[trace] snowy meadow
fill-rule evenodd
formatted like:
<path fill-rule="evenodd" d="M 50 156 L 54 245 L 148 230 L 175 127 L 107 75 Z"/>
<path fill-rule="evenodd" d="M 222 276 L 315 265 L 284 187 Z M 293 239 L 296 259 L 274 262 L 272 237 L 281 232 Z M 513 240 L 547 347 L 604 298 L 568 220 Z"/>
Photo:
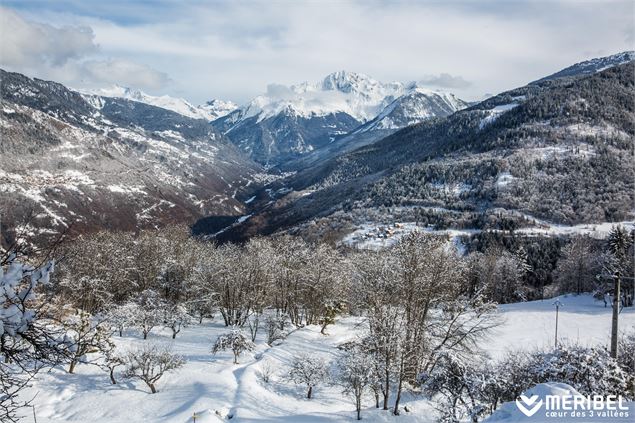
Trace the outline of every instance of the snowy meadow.
<path fill-rule="evenodd" d="M 18 387 L 14 395 L 2 397 L 6 419 L 45 422 L 69 421 L 86 422 L 327 421 L 369 420 L 374 421 L 458 422 L 510 418 L 507 404 L 534 387 L 557 391 L 561 385 L 581 394 L 621 395 L 632 401 L 634 384 L 635 310 L 631 301 L 632 286 L 625 282 L 618 303 L 619 331 L 612 351 L 613 287 L 611 273 L 631 269 L 632 235 L 616 227 L 605 241 L 582 237 L 569 240 L 554 271 L 555 281 L 549 288 L 530 285 L 531 255 L 522 248 L 511 250 L 457 251 L 456 242 L 446 236 L 414 232 L 384 250 L 363 250 L 309 243 L 293 237 L 255 238 L 243 245 L 217 245 L 190 237 L 184 227 L 135 234 L 104 232 L 62 245 L 53 253 L 61 259 L 36 266 L 23 265 L 29 258 L 12 254 L 3 259 L 3 337 L 2 381 Z"/>

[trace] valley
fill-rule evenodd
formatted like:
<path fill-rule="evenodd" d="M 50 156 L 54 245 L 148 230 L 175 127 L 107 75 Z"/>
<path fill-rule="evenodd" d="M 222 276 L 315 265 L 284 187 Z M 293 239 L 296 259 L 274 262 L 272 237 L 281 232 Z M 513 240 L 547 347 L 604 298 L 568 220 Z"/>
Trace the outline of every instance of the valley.
<path fill-rule="evenodd" d="M 555 25 L 550 15 L 529 25 L 516 19 L 544 6 L 489 3 L 485 21 L 476 17 L 477 2 L 451 5 L 462 18 L 446 28 L 445 4 L 322 2 L 242 2 L 135 2 L 91 4 L 33 2 L 0 7 L 1 26 L 0 73 L 0 422 L 184 423 L 231 422 L 339 422 L 346 421 L 442 423 L 550 422 L 551 403 L 595 395 L 604 406 L 619 397 L 622 414 L 599 422 L 628 422 L 635 413 L 635 63 L 632 41 L 608 43 L 622 51 L 583 45 L 587 26 L 577 21 L 593 3 L 562 16 L 563 4 L 551 12 L 569 24 Z M 427 56 L 441 38 L 460 49 Z M 581 26 L 564 49 L 555 35 Z M 593 21 L 616 13 L 613 4 L 593 16 Z M 377 75 L 335 69 L 350 65 Z M 307 37 L 316 39 L 326 50 L 310 48 Z M 592 422 L 572 415 L 558 421 Z M 431 31 L 423 38 L 409 32 Z M 584 46 L 584 53 L 564 53 Z"/>

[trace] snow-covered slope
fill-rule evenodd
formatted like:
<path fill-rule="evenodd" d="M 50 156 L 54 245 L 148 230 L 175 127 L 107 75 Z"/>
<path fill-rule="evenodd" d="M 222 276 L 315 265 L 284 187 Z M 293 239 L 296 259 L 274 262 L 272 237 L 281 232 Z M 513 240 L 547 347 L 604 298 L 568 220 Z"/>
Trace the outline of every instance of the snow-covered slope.
<path fill-rule="evenodd" d="M 114 85 L 114 86 L 93 91 L 89 93 L 105 97 L 109 97 L 122 98 L 140 102 L 173 111 L 188 117 L 198 119 L 204 119 L 208 121 L 214 120 L 226 115 L 237 108 L 237 105 L 230 101 L 216 100 L 211 100 L 200 106 L 194 106 L 186 100 L 181 98 L 175 98 L 167 95 L 159 96 L 154 96 L 147 94 L 142 91 L 125 87 Z"/>
<path fill-rule="evenodd" d="M 320 81 L 313 83 L 306 82 L 293 86 L 270 85 L 267 92 L 214 122 L 215 126 L 257 161 L 268 163 L 284 161 L 290 156 L 302 155 L 324 147 L 369 121 L 374 122 L 361 130 L 386 129 L 394 130 L 436 116 L 445 116 L 465 107 L 465 103 L 451 94 L 427 90 L 415 83 L 406 84 L 399 82 L 383 83 L 363 74 L 344 71 L 339 71 L 328 75 Z"/>
<path fill-rule="evenodd" d="M 284 340 L 272 348 L 266 344 L 264 330 L 258 334 L 256 351 L 242 355 L 238 365 L 233 365 L 230 351 L 212 356 L 210 349 L 217 336 L 226 330 L 219 316 L 214 320 L 186 327 L 173 341 L 169 330 L 153 330 L 146 341 L 132 331 L 114 339 L 120 351 L 149 342 L 172 345 L 175 352 L 183 355 L 187 362 L 182 369 L 167 374 L 157 383 L 158 393 L 150 394 L 143 383 L 122 380 L 116 385 L 111 385 L 107 373 L 93 365 L 80 364 L 73 375 L 60 368 L 40 374 L 25 397 L 33 398 L 38 423 L 66 422 L 125 423 L 131 422 L 190 423 L 196 413 L 196 423 L 226 421 L 229 414 L 232 422 L 340 422 L 354 420 L 354 402 L 336 385 L 317 386 L 312 400 L 305 399 L 305 392 L 285 379 L 293 358 L 301 353 L 316 356 L 335 364 L 342 353 L 337 347 L 343 343 L 357 339 L 361 332 L 360 317 L 343 317 L 328 328 L 328 336 L 320 335 L 320 326 L 309 326 L 296 329 Z M 483 347 L 494 357 L 500 357 L 506 349 L 532 348 L 552 345 L 555 322 L 553 300 L 546 300 L 500 306 L 502 324 L 491 337 L 483 341 Z M 611 310 L 588 295 L 559 297 L 565 305 L 560 311 L 559 332 L 562 341 L 576 341 L 583 345 L 607 345 L 611 323 Z M 370 394 L 363 397 L 362 421 L 379 422 L 431 423 L 440 421 L 433 403 L 416 394 L 405 392 L 402 404 L 410 410 L 397 417 L 374 407 L 374 401 Z M 635 326 L 635 308 L 625 308 L 620 317 L 623 329 Z M 269 384 L 263 381 L 259 374 L 266 367 L 273 369 Z M 497 417 L 496 422 L 513 422 L 510 415 Z"/>
<path fill-rule="evenodd" d="M 553 74 L 540 79 L 534 82 L 534 83 L 557 78 L 592 74 L 616 66 L 630 62 L 635 60 L 635 51 L 628 51 L 600 58 L 595 58 L 572 65 Z"/>
<path fill-rule="evenodd" d="M 439 117 L 446 116 L 467 107 L 467 103 L 457 97 L 453 94 L 439 91 L 432 91 L 419 86 L 416 84 L 411 84 L 405 92 L 385 108 L 373 119 L 365 124 L 355 131 L 356 133 L 377 130 L 393 130 L 398 129 L 421 122 L 426 119 L 433 117 Z"/>
<path fill-rule="evenodd" d="M 190 118 L 166 109 L 120 98 L 81 94 L 54 82 L 32 79 L 20 74 L 0 71 L 2 81 L 0 100 L 0 206 L 4 228 L 21 228 L 35 241 L 70 230 L 81 232 L 111 229 L 133 230 L 142 227 L 156 227 L 169 223 L 192 223 L 204 216 L 244 214 L 240 197 L 247 194 L 249 184 L 258 185 L 254 179 L 260 167 L 245 157 L 228 141 L 203 120 Z"/>

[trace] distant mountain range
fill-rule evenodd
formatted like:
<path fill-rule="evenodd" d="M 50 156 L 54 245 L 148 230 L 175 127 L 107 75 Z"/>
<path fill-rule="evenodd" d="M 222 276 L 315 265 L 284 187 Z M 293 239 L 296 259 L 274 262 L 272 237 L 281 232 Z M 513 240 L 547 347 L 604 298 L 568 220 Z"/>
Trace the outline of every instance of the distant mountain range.
<path fill-rule="evenodd" d="M 254 160 L 267 165 L 278 165 L 327 147 L 332 143 L 351 134 L 376 130 L 393 131 L 428 118 L 446 116 L 468 105 L 451 94 L 423 89 L 415 83 L 405 84 L 399 82 L 383 83 L 365 75 L 351 72 L 339 71 L 326 76 L 322 81 L 291 86 L 270 86 L 269 91 L 212 123 L 216 127 Z"/>
<path fill-rule="evenodd" d="M 259 234 L 292 232 L 310 236 L 332 235 L 340 239 L 366 222 L 420 221 L 438 228 L 515 228 L 547 221 L 564 225 L 632 219 L 635 187 L 633 148 L 635 135 L 634 52 L 585 61 L 519 88 L 502 93 L 477 104 L 468 104 L 452 94 L 429 90 L 416 83 L 383 83 L 361 74 L 338 71 L 315 83 L 269 87 L 268 92 L 239 107 L 216 99 L 200 106 L 168 96 L 155 97 L 136 90 L 118 87 L 91 93 L 74 91 L 60 84 L 0 70 L 0 222 L 3 235 L 11 237 L 11 227 L 33 238 L 52 238 L 63 232 L 84 232 L 105 229 L 132 230 L 178 222 L 192 223 L 195 232 L 223 239 L 239 239 Z"/>
<path fill-rule="evenodd" d="M 214 120 L 226 115 L 239 107 L 231 101 L 216 100 L 211 100 L 202 105 L 196 106 L 181 98 L 175 98 L 167 95 L 161 96 L 151 96 L 139 90 L 115 85 L 107 88 L 89 91 L 84 91 L 88 94 L 94 94 L 102 97 L 121 98 L 139 102 L 173 111 L 185 116 L 196 119 L 204 119 L 208 121 Z"/>
<path fill-rule="evenodd" d="M 365 224 L 386 224 L 397 221 L 423 222 L 437 228 L 512 229 L 546 223 L 565 225 L 598 222 L 614 222 L 634 219 L 635 185 L 635 160 L 633 155 L 635 136 L 635 62 L 622 63 L 633 53 L 625 53 L 592 61 L 595 71 L 587 64 L 580 64 L 529 85 L 505 92 L 443 118 L 431 119 L 409 126 L 382 139 L 333 157 L 317 160 L 287 178 L 265 187 L 250 204 L 249 219 L 221 234 L 221 239 L 237 239 L 258 234 L 290 231 L 311 237 L 334 236 L 340 238 Z M 205 233 L 213 221 L 202 220 L 195 228 Z"/>

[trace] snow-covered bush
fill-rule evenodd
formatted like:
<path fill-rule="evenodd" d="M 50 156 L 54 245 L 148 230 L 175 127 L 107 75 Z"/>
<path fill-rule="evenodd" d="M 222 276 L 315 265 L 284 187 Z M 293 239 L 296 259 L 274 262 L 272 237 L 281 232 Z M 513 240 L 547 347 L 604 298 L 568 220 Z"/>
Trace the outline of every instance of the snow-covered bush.
<path fill-rule="evenodd" d="M 139 348 L 129 351 L 123 359 L 126 365 L 124 377 L 129 378 L 136 378 L 142 380 L 150 389 L 152 394 L 157 392 L 155 384 L 166 372 L 180 368 L 185 364 L 185 360 L 181 356 L 173 354 L 169 347 L 152 344 L 144 344 Z"/>
<path fill-rule="evenodd" d="M 221 351 L 230 350 L 232 351 L 234 358 L 234 364 L 238 364 L 238 358 L 244 351 L 252 351 L 255 349 L 255 345 L 248 336 L 243 333 L 240 329 L 236 328 L 228 332 L 218 336 L 212 348 L 212 352 L 214 355 Z"/>
<path fill-rule="evenodd" d="M 157 292 L 151 289 L 142 291 L 135 301 L 138 308 L 136 313 L 135 326 L 141 329 L 143 335 L 143 339 L 147 339 L 148 335 L 153 328 L 162 324 L 163 322 L 163 314 L 167 306 L 165 301 L 161 298 Z"/>
<path fill-rule="evenodd" d="M 501 372 L 505 375 L 506 393 L 502 400 L 510 401 L 527 389 L 536 384 L 548 382 L 559 382 L 571 385 L 584 395 L 600 394 L 605 395 L 623 395 L 630 398 L 632 394 L 627 391 L 632 377 L 625 369 L 621 368 L 617 360 L 611 358 L 608 351 L 600 347 L 586 347 L 578 345 L 565 345 L 546 351 L 537 351 L 528 353 L 518 352 L 511 354 L 498 365 Z"/>
<path fill-rule="evenodd" d="M 265 320 L 265 327 L 267 338 L 267 344 L 272 345 L 277 340 L 284 339 L 285 335 L 286 335 L 284 330 L 286 323 L 286 317 L 284 316 L 268 315 Z"/>
<path fill-rule="evenodd" d="M 311 400 L 314 388 L 323 383 L 329 380 L 328 366 L 324 360 L 304 354 L 296 357 L 294 359 L 288 374 L 288 379 L 297 385 L 304 385 L 307 389 L 307 398 Z"/>
<path fill-rule="evenodd" d="M 629 377 L 628 385 L 627 389 L 630 393 L 630 398 L 635 398 L 635 326 L 631 331 L 623 335 L 620 339 L 618 345 L 618 355 L 617 359 L 620 366 Z"/>
<path fill-rule="evenodd" d="M 134 326 L 139 319 L 139 315 L 138 311 L 139 307 L 136 303 L 130 302 L 124 304 L 112 307 L 106 314 L 106 319 L 110 325 L 114 327 L 122 338 L 123 333 L 126 328 Z"/>
<path fill-rule="evenodd" d="M 618 356 L 618 362 L 620 366 L 623 370 L 631 375 L 635 378 L 635 327 L 631 331 L 625 334 L 621 337 L 619 341 Z"/>
<path fill-rule="evenodd" d="M 39 306 L 36 295 L 37 286 L 48 284 L 50 276 L 54 269 L 54 263 L 50 262 L 39 268 L 22 263 L 16 259 L 15 254 L 10 254 L 0 259 L 0 421 L 15 421 L 18 408 L 27 405 L 19 400 L 19 394 L 43 362 L 57 361 L 59 352 L 55 340 L 57 336 L 48 326 L 39 323 Z"/>
<path fill-rule="evenodd" d="M 471 422 L 476 422 L 483 416 L 489 413 L 492 408 L 492 404 L 488 403 L 488 396 L 486 392 L 491 385 L 496 385 L 497 381 L 488 371 L 484 360 L 474 356 L 468 357 L 450 352 L 445 352 L 439 356 L 431 372 L 420 375 L 420 380 L 423 392 L 430 396 L 438 396 L 437 407 L 440 413 L 441 421 L 448 423 L 457 423 L 469 418 Z"/>
<path fill-rule="evenodd" d="M 260 368 L 257 372 L 257 376 L 265 383 L 269 383 L 271 380 L 275 372 L 274 370 L 274 366 L 268 361 L 264 361 L 266 362 L 261 363 Z"/>
<path fill-rule="evenodd" d="M 81 362 L 85 363 L 88 362 L 87 354 L 107 351 L 111 348 L 110 331 L 102 321 L 81 310 L 77 310 L 74 314 L 67 316 L 61 321 L 65 332 L 62 343 L 68 356 L 69 366 L 68 372 L 73 373 L 77 364 Z"/>

